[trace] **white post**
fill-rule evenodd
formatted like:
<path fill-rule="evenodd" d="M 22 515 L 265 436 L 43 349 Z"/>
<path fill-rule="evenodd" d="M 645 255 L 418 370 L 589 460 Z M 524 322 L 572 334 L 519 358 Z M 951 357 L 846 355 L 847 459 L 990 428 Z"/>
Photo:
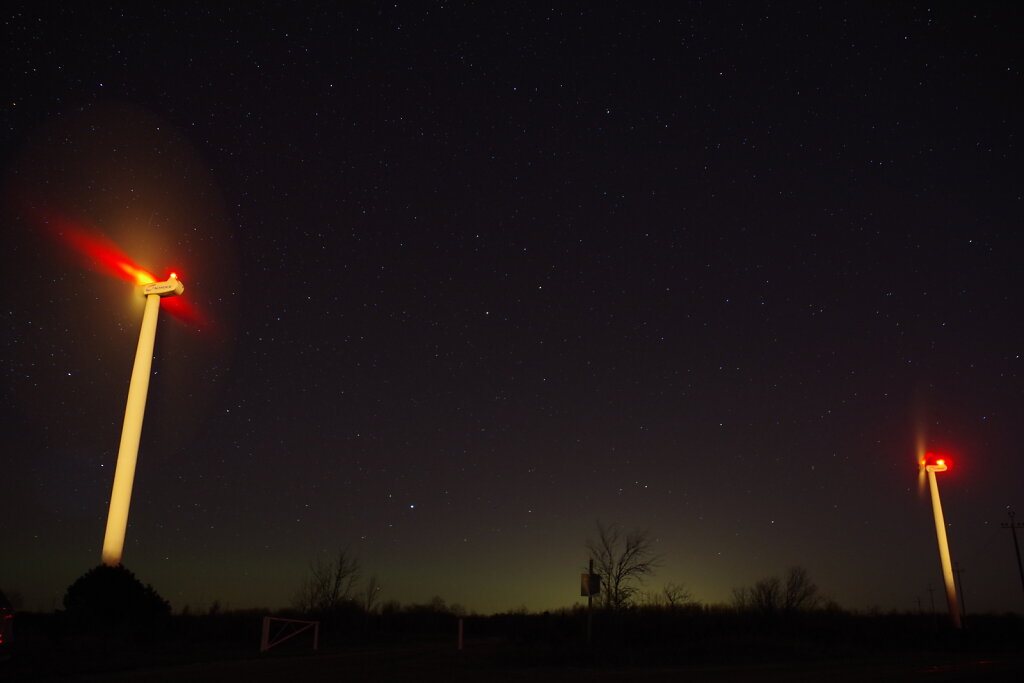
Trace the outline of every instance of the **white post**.
<path fill-rule="evenodd" d="M 121 563 L 125 539 L 127 522 L 150 377 L 160 301 L 159 294 L 148 294 L 139 339 L 128 395 L 110 502 L 102 553 L 102 564 L 115 567 Z"/>
<path fill-rule="evenodd" d="M 935 470 L 928 468 L 928 476 L 933 508 L 934 517 L 940 557 L 950 617 L 955 628 L 961 628 L 962 626 L 957 599 L 944 519 L 940 501 Z"/>
<path fill-rule="evenodd" d="M 269 642 L 269 635 L 270 631 L 271 617 L 265 616 L 262 623 L 262 629 L 260 647 L 260 653 L 267 651 L 270 647 Z"/>

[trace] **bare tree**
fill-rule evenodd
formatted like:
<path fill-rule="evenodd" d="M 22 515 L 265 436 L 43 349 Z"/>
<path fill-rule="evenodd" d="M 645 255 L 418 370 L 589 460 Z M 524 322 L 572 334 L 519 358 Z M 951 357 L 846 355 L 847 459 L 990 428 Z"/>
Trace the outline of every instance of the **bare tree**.
<path fill-rule="evenodd" d="M 309 573 L 300 586 L 293 601 L 295 607 L 305 613 L 327 613 L 338 609 L 347 603 L 354 602 L 356 589 L 360 576 L 359 560 L 345 550 L 341 550 L 333 561 L 320 556 L 310 564 Z"/>
<path fill-rule="evenodd" d="M 664 585 L 662 590 L 662 594 L 669 608 L 678 608 L 691 602 L 692 598 L 692 593 L 683 584 L 671 582 Z"/>
<path fill-rule="evenodd" d="M 676 610 L 685 606 L 695 604 L 692 600 L 692 593 L 681 583 L 669 582 L 662 586 L 661 591 L 649 590 L 641 592 L 642 604 L 647 607 Z"/>
<path fill-rule="evenodd" d="M 788 570 L 784 581 L 777 577 L 768 577 L 760 580 L 751 587 L 733 588 L 733 604 L 738 610 L 754 611 L 766 615 L 778 613 L 790 613 L 811 610 L 818 606 L 821 600 L 817 587 L 811 580 L 807 571 L 801 567 L 793 567 Z"/>
<path fill-rule="evenodd" d="M 755 583 L 751 591 L 751 607 L 756 611 L 766 614 L 774 614 L 778 609 L 782 593 L 781 582 L 777 577 L 768 577 Z"/>
<path fill-rule="evenodd" d="M 732 591 L 733 600 L 732 598 L 733 607 L 739 611 L 746 611 L 750 609 L 750 590 L 746 587 L 734 587 Z"/>
<path fill-rule="evenodd" d="M 821 601 L 818 586 L 811 580 L 806 568 L 796 566 L 789 569 L 786 577 L 782 608 L 786 612 L 793 612 L 811 610 L 817 607 Z"/>
<path fill-rule="evenodd" d="M 367 613 L 372 613 L 376 610 L 379 594 L 382 588 L 378 582 L 376 575 L 372 575 L 367 582 L 364 593 L 364 608 Z"/>
<path fill-rule="evenodd" d="M 618 525 L 607 525 L 597 522 L 597 539 L 588 539 L 586 546 L 595 565 L 595 570 L 603 577 L 599 601 L 605 608 L 620 609 L 630 604 L 645 579 L 652 574 L 660 562 L 660 557 L 654 552 L 653 541 L 648 531 L 636 529 L 626 532 Z"/>

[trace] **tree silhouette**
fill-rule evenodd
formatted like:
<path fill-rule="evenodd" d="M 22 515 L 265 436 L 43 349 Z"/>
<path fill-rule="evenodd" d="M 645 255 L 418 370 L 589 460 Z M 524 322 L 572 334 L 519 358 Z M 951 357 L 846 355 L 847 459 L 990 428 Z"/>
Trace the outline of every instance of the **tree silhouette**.
<path fill-rule="evenodd" d="M 819 590 L 803 567 L 793 567 L 788 570 L 784 580 L 774 576 L 759 580 L 752 586 L 733 589 L 733 601 L 736 608 L 742 611 L 751 611 L 766 615 L 772 615 L 778 613 L 791 614 L 797 612 L 811 610 L 818 606 L 821 601 Z"/>
<path fill-rule="evenodd" d="M 787 613 L 810 610 L 818 606 L 821 601 L 818 587 L 811 579 L 806 569 L 802 567 L 793 567 L 788 570 L 785 582 L 782 607 L 783 611 Z"/>
<path fill-rule="evenodd" d="M 693 595 L 691 591 L 682 584 L 671 582 L 664 586 L 662 592 L 667 604 L 671 607 L 680 607 L 692 601 Z"/>
<path fill-rule="evenodd" d="M 602 584 L 599 599 L 601 605 L 608 609 L 619 610 L 630 604 L 645 579 L 652 574 L 660 561 L 660 557 L 654 552 L 652 539 L 648 531 L 637 529 L 625 532 L 620 525 L 606 525 L 599 521 L 597 525 L 597 539 L 587 539 L 586 546 L 594 563 L 596 572 L 602 576 Z"/>
<path fill-rule="evenodd" d="M 113 566 L 100 565 L 88 571 L 69 586 L 63 599 L 64 613 L 71 631 L 77 633 L 89 633 L 100 636 L 123 635 L 135 637 L 151 636 L 165 626 L 170 614 L 170 604 L 161 597 L 152 586 L 142 584 L 133 573 L 121 565 Z"/>
<path fill-rule="evenodd" d="M 382 588 L 379 583 L 376 575 L 372 575 L 368 580 L 364 589 L 364 609 L 369 615 L 376 611 L 378 604 L 380 592 Z"/>
<path fill-rule="evenodd" d="M 322 556 L 311 562 L 308 575 L 301 584 L 293 600 L 295 608 L 306 614 L 327 614 L 353 605 L 356 601 L 356 590 L 360 575 L 359 559 L 342 549 L 334 560 L 328 560 Z"/>

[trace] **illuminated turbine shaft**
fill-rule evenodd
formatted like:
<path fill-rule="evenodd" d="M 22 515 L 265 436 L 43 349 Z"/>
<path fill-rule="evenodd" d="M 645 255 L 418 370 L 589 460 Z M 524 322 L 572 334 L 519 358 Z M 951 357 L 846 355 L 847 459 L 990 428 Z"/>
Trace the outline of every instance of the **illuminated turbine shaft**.
<path fill-rule="evenodd" d="M 184 288 L 173 273 L 167 281 L 147 284 L 142 289 L 142 293 L 147 299 L 129 389 L 111 496 L 102 552 L 102 564 L 110 566 L 121 565 L 128 515 L 151 371 L 160 298 L 181 295 Z"/>
<path fill-rule="evenodd" d="M 941 471 L 946 471 L 948 467 L 943 460 L 939 460 L 934 464 L 924 466 L 928 476 L 941 564 L 950 617 L 954 627 L 960 629 L 962 625 L 957 600 L 947 536 L 937 483 L 936 472 Z"/>

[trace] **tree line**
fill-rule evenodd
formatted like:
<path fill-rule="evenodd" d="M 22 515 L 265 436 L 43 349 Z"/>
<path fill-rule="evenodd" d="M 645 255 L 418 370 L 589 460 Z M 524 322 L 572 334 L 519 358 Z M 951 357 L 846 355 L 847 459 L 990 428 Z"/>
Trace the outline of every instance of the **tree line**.
<path fill-rule="evenodd" d="M 599 576 L 600 590 L 593 596 L 600 608 L 616 611 L 641 605 L 675 607 L 695 604 L 690 593 L 682 583 L 666 583 L 660 592 L 644 591 L 643 586 L 661 564 L 663 557 L 656 552 L 653 535 L 646 529 L 625 530 L 621 525 L 603 523 L 598 521 L 596 536 L 587 540 L 586 546 L 595 571 Z M 791 567 L 783 577 L 772 576 L 761 579 L 751 586 L 733 588 L 733 607 L 740 611 L 761 613 L 765 615 L 786 614 L 813 610 L 823 604 L 823 597 L 807 571 L 801 567 Z"/>
<path fill-rule="evenodd" d="M 599 521 L 596 526 L 596 535 L 586 540 L 585 547 L 599 579 L 600 590 L 592 596 L 599 610 L 620 611 L 641 606 L 675 609 L 699 605 L 683 582 L 667 582 L 658 590 L 646 589 L 647 582 L 662 564 L 664 558 L 656 552 L 654 538 L 649 530 L 636 528 L 628 530 L 617 524 L 606 524 Z M 398 610 L 397 603 L 381 603 L 382 587 L 375 574 L 365 579 L 359 558 L 344 548 L 331 557 L 319 556 L 312 560 L 292 599 L 292 608 L 301 614 L 320 615 L 356 610 L 369 613 Z M 787 614 L 812 610 L 824 604 L 823 596 L 805 568 L 792 566 L 783 576 L 768 576 L 751 585 L 732 589 L 732 607 L 740 611 L 766 615 Z M 434 598 L 431 604 L 444 606 L 439 611 L 465 613 L 459 605 L 445 606 L 440 598 Z"/>

